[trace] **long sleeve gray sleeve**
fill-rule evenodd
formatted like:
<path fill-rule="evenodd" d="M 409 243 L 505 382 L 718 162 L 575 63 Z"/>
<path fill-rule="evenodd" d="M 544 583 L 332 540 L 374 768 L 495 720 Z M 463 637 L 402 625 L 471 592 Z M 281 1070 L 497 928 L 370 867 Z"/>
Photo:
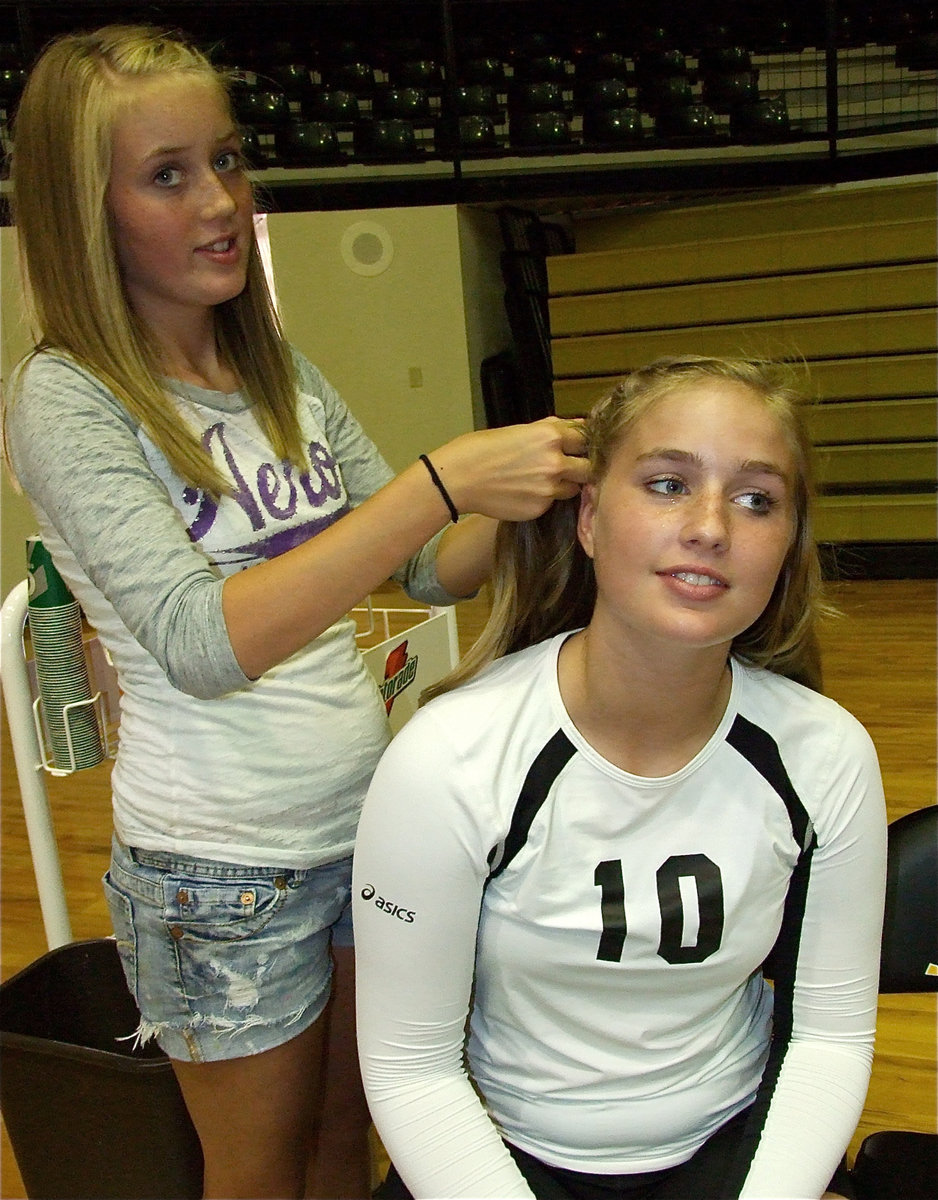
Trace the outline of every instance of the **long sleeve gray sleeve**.
<path fill-rule="evenodd" d="M 79 365 L 45 353 L 30 362 L 7 418 L 8 448 L 17 479 L 34 506 L 42 534 L 59 569 L 94 623 L 98 607 L 88 585 L 101 595 L 133 637 L 156 659 L 175 688 L 205 697 L 221 694 L 248 683 L 231 648 L 221 609 L 222 573 L 190 539 L 184 519 L 149 462 L 134 422 L 110 391 Z"/>

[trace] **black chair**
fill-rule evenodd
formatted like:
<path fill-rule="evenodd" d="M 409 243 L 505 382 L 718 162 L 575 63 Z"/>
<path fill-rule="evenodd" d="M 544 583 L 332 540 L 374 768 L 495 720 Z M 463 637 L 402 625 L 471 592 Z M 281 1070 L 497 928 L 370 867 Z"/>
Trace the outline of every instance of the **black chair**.
<path fill-rule="evenodd" d="M 422 152 L 418 145 L 413 122 L 398 118 L 360 120 L 354 131 L 353 143 L 355 158 L 376 159 L 405 160 L 419 158 Z"/>
<path fill-rule="evenodd" d="M 644 139 L 644 130 L 639 109 L 631 104 L 612 108 L 600 107 L 587 107 L 583 114 L 583 132 L 585 144 L 594 143 L 602 147 L 609 146 L 636 145 Z"/>
<path fill-rule="evenodd" d="M 694 98 L 690 81 L 686 75 L 675 75 L 662 74 L 645 76 L 639 80 L 637 92 L 639 108 L 656 116 L 664 113 L 669 113 L 693 103 Z"/>
<path fill-rule="evenodd" d="M 687 104 L 680 104 L 673 107 L 659 109 L 655 117 L 655 132 L 658 138 L 708 142 L 714 140 L 718 132 L 713 109 L 705 104 L 692 102 Z"/>
<path fill-rule="evenodd" d="M 433 38 L 411 32 L 398 36 L 384 37 L 380 39 L 380 49 L 376 56 L 380 56 L 389 77 L 400 83 L 398 71 L 403 64 L 434 60 L 439 47 Z M 411 79 L 408 83 L 412 86 L 423 86 L 419 83 Z"/>
<path fill-rule="evenodd" d="M 277 129 L 275 136 L 276 155 L 281 165 L 288 167 L 299 167 L 335 164 L 341 161 L 343 157 L 336 130 L 332 124 L 324 122 L 295 120 Z"/>
<path fill-rule="evenodd" d="M 514 76 L 516 80 L 528 82 L 553 82 L 564 83 L 567 79 L 567 71 L 565 59 L 561 55 L 555 54 L 542 54 L 529 57 L 519 56 L 514 62 Z"/>
<path fill-rule="evenodd" d="M 922 993 L 938 991 L 938 806 L 930 806 L 903 816 L 890 824 L 888 832 L 888 865 L 880 979 L 881 993 Z M 938 1175 L 938 1134 L 891 1130 L 872 1133 L 861 1144 L 853 1166 L 853 1176 L 859 1200 L 934 1200 Z"/>
<path fill-rule="evenodd" d="M 784 93 L 760 97 L 753 102 L 734 106 L 730 111 L 730 136 L 735 141 L 754 143 L 764 143 L 788 140 L 791 133 L 791 123 Z"/>
<path fill-rule="evenodd" d="M 461 114 L 456 118 L 455 135 L 455 142 L 461 152 L 487 154 L 500 148 L 496 127 L 492 117 L 482 114 Z M 436 131 L 437 144 L 444 148 L 450 144 L 453 137 L 452 123 L 439 122 Z"/>
<path fill-rule="evenodd" d="M 499 128 L 505 121 L 505 112 L 500 103 L 496 88 L 489 84 L 462 84 L 454 88 L 447 104 L 443 109 L 443 118 L 437 128 L 437 145 L 444 148 L 449 145 L 462 152 L 473 152 L 486 153 L 500 149 Z"/>
<path fill-rule="evenodd" d="M 636 60 L 636 70 L 640 79 L 651 76 L 672 75 L 687 75 L 687 65 L 686 58 L 683 52 L 675 46 L 661 45 L 644 47 L 638 54 Z"/>
<path fill-rule="evenodd" d="M 512 147 L 549 150 L 567 147 L 573 140 L 569 115 L 566 111 L 562 85 L 558 82 L 549 80 L 513 83 L 508 93 L 509 119 L 509 140 Z"/>
<path fill-rule="evenodd" d="M 890 824 L 886 897 L 880 981 L 880 992 L 938 992 L 938 804 L 909 813 Z"/>
<path fill-rule="evenodd" d="M 308 65 L 302 62 L 291 61 L 273 64 L 265 72 L 289 100 L 302 101 L 313 89 L 312 77 Z"/>
<path fill-rule="evenodd" d="M 748 71 L 752 69 L 751 53 L 747 48 L 732 44 L 707 45 L 702 48 L 698 57 L 698 73 L 704 77 L 724 74 L 740 71 Z"/>
<path fill-rule="evenodd" d="M 443 70 L 441 65 L 437 60 L 425 57 L 407 59 L 395 67 L 391 73 L 391 77 L 396 84 L 407 87 L 418 87 L 437 93 L 443 88 Z"/>
<path fill-rule="evenodd" d="M 503 116 L 503 111 L 498 100 L 498 94 L 493 86 L 482 84 L 469 84 L 459 86 L 455 89 L 454 102 L 457 114 L 461 116 L 468 115 L 479 115 L 488 116 L 493 118 Z"/>
<path fill-rule="evenodd" d="M 631 103 L 631 97 L 626 81 L 619 77 L 605 77 L 588 81 L 577 89 L 576 101 L 588 109 L 613 109 L 625 107 Z"/>
<path fill-rule="evenodd" d="M 503 279 L 506 285 L 517 293 L 534 296 L 543 301 L 545 314 L 549 288 L 545 256 L 537 250 L 528 250 L 506 249 L 500 254 L 500 262 Z"/>
<path fill-rule="evenodd" d="M 703 102 L 708 105 L 716 112 L 729 113 L 734 106 L 753 103 L 759 98 L 758 71 L 753 69 L 741 69 L 708 75 L 703 79 L 702 94 Z"/>
<path fill-rule="evenodd" d="M 595 52 L 585 54 L 575 63 L 575 81 L 579 88 L 595 80 L 612 79 L 629 80 L 632 75 L 631 65 L 627 56 L 620 51 L 606 48 Z"/>
<path fill-rule="evenodd" d="M 373 64 L 360 60 L 346 62 L 341 61 L 324 64 L 321 70 L 323 83 L 328 87 L 352 92 L 360 97 L 370 96 L 376 88 L 376 82 Z"/>
<path fill-rule="evenodd" d="M 556 150 L 568 147 L 573 143 L 572 129 L 569 116 L 561 110 L 549 111 L 517 111 L 510 114 L 509 121 L 509 140 L 512 147 L 529 149 Z"/>
<path fill-rule="evenodd" d="M 270 89 L 246 88 L 235 90 L 233 94 L 234 110 L 239 123 L 250 126 L 260 131 L 271 131 L 290 122 L 291 112 L 288 99 L 282 91 Z"/>
<path fill-rule="evenodd" d="M 485 55 L 466 59 L 461 65 L 459 73 L 460 82 L 467 84 L 483 84 L 497 87 L 504 85 L 505 77 L 505 69 L 503 61 L 497 57 L 489 55 Z"/>
<path fill-rule="evenodd" d="M 373 100 L 373 112 L 376 117 L 401 119 L 416 122 L 429 120 L 433 114 L 427 89 L 411 86 L 383 85 L 376 89 Z"/>
<path fill-rule="evenodd" d="M 320 87 L 315 89 L 303 104 L 302 109 L 304 117 L 309 120 L 329 122 L 341 128 L 351 129 L 360 117 L 360 106 L 358 98 L 353 92 L 343 89 Z"/>
<path fill-rule="evenodd" d="M 516 83 L 509 89 L 508 98 L 509 106 L 513 113 L 562 111 L 564 107 L 563 89 L 557 81 L 543 80 Z"/>

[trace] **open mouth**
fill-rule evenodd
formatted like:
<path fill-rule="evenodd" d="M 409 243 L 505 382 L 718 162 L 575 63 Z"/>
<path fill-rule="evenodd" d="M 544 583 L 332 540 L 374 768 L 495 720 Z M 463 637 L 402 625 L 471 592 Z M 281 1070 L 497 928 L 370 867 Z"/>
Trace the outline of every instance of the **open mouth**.
<path fill-rule="evenodd" d="M 212 253 L 227 253 L 235 246 L 235 237 L 228 237 L 204 246 L 200 247 L 201 250 Z"/>
<path fill-rule="evenodd" d="M 705 574 L 687 571 L 677 571 L 668 573 L 673 577 L 694 586 L 713 586 L 724 587 L 728 586 L 725 580 Z"/>

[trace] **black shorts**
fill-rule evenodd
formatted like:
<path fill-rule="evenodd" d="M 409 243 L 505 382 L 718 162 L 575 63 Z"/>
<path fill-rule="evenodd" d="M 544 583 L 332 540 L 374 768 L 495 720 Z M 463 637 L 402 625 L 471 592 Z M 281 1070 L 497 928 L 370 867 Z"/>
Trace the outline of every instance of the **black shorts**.
<path fill-rule="evenodd" d="M 552 1166 L 509 1144 L 508 1148 L 537 1200 L 726 1200 L 726 1175 L 736 1155 L 748 1114 L 746 1109 L 716 1131 L 690 1159 L 680 1165 L 651 1172 L 614 1175 L 581 1172 Z M 374 1192 L 375 1200 L 413 1200 L 392 1164 L 386 1181 Z M 827 1189 L 853 1200 L 855 1193 L 846 1163 L 842 1162 Z"/>

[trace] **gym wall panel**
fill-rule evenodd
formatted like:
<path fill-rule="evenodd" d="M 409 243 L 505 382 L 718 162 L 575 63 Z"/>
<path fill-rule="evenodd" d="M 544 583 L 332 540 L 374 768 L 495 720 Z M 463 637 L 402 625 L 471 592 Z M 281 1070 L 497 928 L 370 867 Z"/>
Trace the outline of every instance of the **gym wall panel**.
<path fill-rule="evenodd" d="M 882 442 L 902 437 L 928 441 L 938 438 L 938 405 L 929 398 L 879 400 L 876 404 L 865 401 L 830 402 L 811 405 L 805 409 L 805 417 L 812 440 L 816 446 L 850 442 L 861 439 L 865 442 Z"/>
<path fill-rule="evenodd" d="M 816 360 L 807 365 L 805 385 L 808 393 L 819 401 L 818 410 L 844 405 L 845 401 L 856 401 L 850 411 L 858 421 L 870 414 L 875 423 L 868 432 L 872 440 L 881 440 L 887 436 L 880 423 L 885 414 L 876 412 L 886 400 L 909 397 L 918 398 L 916 408 L 898 409 L 885 418 L 891 431 L 908 432 L 910 436 L 934 436 L 920 432 L 920 419 L 930 421 L 929 429 L 933 428 L 938 410 L 936 403 L 936 359 L 933 352 L 915 354 L 849 358 L 837 360 Z M 613 372 L 608 375 L 554 380 L 555 410 L 562 416 L 582 415 L 609 388 L 618 380 L 620 374 Z M 904 416 L 912 411 L 918 414 L 913 425 L 906 430 Z M 866 426 L 857 425 L 856 432 L 867 433 Z M 819 435 L 816 440 L 837 440 Z M 828 418 L 819 415 L 816 420 L 823 422 Z M 872 400 L 880 401 L 879 405 L 870 404 Z"/>
<path fill-rule="evenodd" d="M 616 213 L 605 223 L 593 217 L 576 227 L 577 253 L 548 260 L 555 407 L 562 416 L 582 413 L 621 376 L 654 357 L 692 353 L 786 359 L 801 367 L 811 403 L 805 414 L 818 453 L 818 479 L 823 501 L 822 539 L 837 541 L 911 541 L 934 538 L 938 458 L 936 355 L 938 348 L 938 177 L 928 177 L 775 194 L 757 199 Z"/>
<path fill-rule="evenodd" d="M 919 352 L 935 353 L 938 348 L 935 308 L 778 320 L 676 328 L 642 329 L 637 331 L 552 339 L 554 377 L 623 374 L 658 356 L 688 353 L 800 359 L 822 357 Z"/>
<path fill-rule="evenodd" d="M 873 263 L 929 261 L 935 258 L 938 227 L 932 217 L 866 225 L 767 233 L 672 245 L 598 251 L 552 258 L 548 263 L 551 294 L 559 296 L 610 291 L 620 288 L 734 277 L 745 278 L 789 272 L 810 271 Z"/>
<path fill-rule="evenodd" d="M 936 397 L 936 359 L 933 352 L 913 354 L 812 361 L 810 365 L 810 376 L 813 393 L 821 400 L 836 399 L 866 399 L 909 396 Z"/>
<path fill-rule="evenodd" d="M 817 481 L 824 488 L 875 485 L 890 487 L 899 484 L 934 484 L 936 477 L 936 457 L 934 443 L 922 441 L 903 443 L 875 443 L 863 445 L 830 445 L 817 449 L 816 460 Z"/>
<path fill-rule="evenodd" d="M 825 228 L 866 226 L 874 223 L 935 218 L 938 206 L 935 176 L 916 176 L 896 179 L 826 187 L 781 189 L 751 200 L 721 200 L 699 204 L 650 206 L 639 210 L 630 209 L 576 222 L 576 243 L 578 252 L 715 240 L 771 232 L 809 232 Z"/>
<path fill-rule="evenodd" d="M 921 493 L 906 495 L 850 495 L 820 496 L 817 508 L 816 535 L 819 541 L 828 543 L 933 541 L 938 537 L 938 525 L 934 493 Z"/>
<path fill-rule="evenodd" d="M 792 275 L 779 275 L 747 280 L 715 281 L 690 285 L 639 289 L 551 299 L 549 305 L 551 332 L 554 337 L 618 331 L 624 328 L 655 328 L 789 318 L 805 314 L 828 314 L 919 307 L 926 308 L 935 303 L 935 261 L 928 263 Z"/>
<path fill-rule="evenodd" d="M 606 391 L 614 385 L 620 377 L 619 373 L 614 372 L 605 377 L 593 375 L 582 378 L 572 378 L 560 379 L 555 377 L 553 385 L 555 408 L 557 415 L 565 417 L 574 417 L 583 415 Z"/>

